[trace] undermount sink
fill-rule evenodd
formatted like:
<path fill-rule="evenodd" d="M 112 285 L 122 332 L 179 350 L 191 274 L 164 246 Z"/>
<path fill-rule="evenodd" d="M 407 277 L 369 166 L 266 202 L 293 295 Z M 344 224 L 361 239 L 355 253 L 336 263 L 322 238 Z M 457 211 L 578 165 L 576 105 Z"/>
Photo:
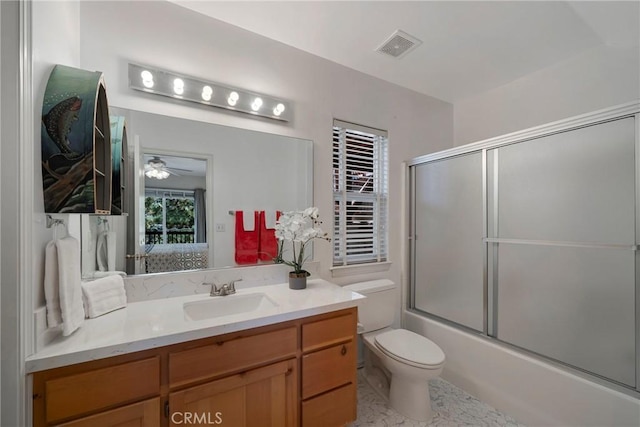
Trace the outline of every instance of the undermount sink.
<path fill-rule="evenodd" d="M 192 302 L 183 304 L 183 308 L 186 320 L 195 321 L 215 318 L 251 312 L 268 310 L 279 306 L 273 300 L 263 293 L 249 293 L 251 294 L 234 295 L 219 297 L 213 297 L 210 299 Z"/>

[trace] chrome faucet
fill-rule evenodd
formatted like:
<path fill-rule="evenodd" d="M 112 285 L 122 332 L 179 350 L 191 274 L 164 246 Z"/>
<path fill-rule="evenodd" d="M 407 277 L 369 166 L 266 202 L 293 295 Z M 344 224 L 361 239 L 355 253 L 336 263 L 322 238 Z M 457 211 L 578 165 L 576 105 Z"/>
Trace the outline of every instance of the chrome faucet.
<path fill-rule="evenodd" d="M 211 289 L 210 296 L 225 296 L 230 295 L 236 293 L 235 284 L 237 280 L 233 280 L 228 284 L 224 284 L 219 287 L 214 284 L 216 283 L 211 283 Z"/>

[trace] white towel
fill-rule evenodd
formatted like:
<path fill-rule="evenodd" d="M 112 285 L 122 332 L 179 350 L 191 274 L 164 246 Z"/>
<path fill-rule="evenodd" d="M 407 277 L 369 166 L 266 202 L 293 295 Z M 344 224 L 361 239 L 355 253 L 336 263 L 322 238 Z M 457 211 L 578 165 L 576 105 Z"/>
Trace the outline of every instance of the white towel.
<path fill-rule="evenodd" d="M 244 211 L 242 212 L 243 216 L 243 225 L 244 231 L 254 231 L 256 226 L 255 221 L 255 212 L 253 211 Z"/>
<path fill-rule="evenodd" d="M 122 276 L 118 275 L 112 275 L 92 281 L 82 283 L 82 290 L 86 313 L 88 318 L 94 318 L 126 306 L 126 295 Z"/>
<path fill-rule="evenodd" d="M 46 247 L 45 254 L 45 277 L 44 282 L 47 313 L 47 319 L 49 327 L 54 327 L 62 324 L 63 336 L 68 336 L 83 324 L 85 315 L 82 298 L 79 242 L 71 236 L 65 238 L 49 242 Z"/>
<path fill-rule="evenodd" d="M 276 223 L 277 211 L 265 211 L 265 227 L 268 229 L 275 229 Z"/>
<path fill-rule="evenodd" d="M 100 233 L 97 239 L 96 250 L 96 258 L 98 267 L 98 271 L 111 271 L 115 270 L 116 244 L 116 233 L 112 231 L 105 231 Z"/>
<path fill-rule="evenodd" d="M 108 251 L 107 253 L 108 267 L 108 271 L 113 271 L 117 268 L 115 267 L 116 259 L 116 232 L 111 231 L 107 233 L 107 247 Z"/>
<path fill-rule="evenodd" d="M 51 241 L 46 245 L 45 254 L 44 289 L 45 296 L 48 327 L 52 328 L 62 324 L 62 318 L 60 304 L 59 286 L 57 249 L 55 241 Z"/>

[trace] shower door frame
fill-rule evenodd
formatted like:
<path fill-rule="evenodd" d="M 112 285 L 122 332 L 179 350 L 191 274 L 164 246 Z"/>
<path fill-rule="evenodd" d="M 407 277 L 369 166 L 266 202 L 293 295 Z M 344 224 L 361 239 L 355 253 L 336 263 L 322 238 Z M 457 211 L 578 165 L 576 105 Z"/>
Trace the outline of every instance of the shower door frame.
<path fill-rule="evenodd" d="M 640 101 L 628 103 L 489 139 L 414 158 L 406 163 L 406 177 L 407 187 L 405 204 L 407 212 L 406 230 L 407 282 L 408 291 L 404 302 L 406 311 L 434 320 L 551 364 L 607 386 L 626 392 L 631 392 L 636 398 L 640 392 L 640 252 L 638 248 L 640 241 Z M 635 243 L 629 249 L 634 251 L 635 267 L 635 388 L 567 363 L 503 341 L 496 337 L 496 312 L 497 290 L 494 286 L 495 279 L 489 284 L 489 269 L 497 270 L 497 244 L 506 239 L 488 237 L 489 219 L 487 165 L 488 151 L 493 149 L 622 119 L 634 117 L 635 140 L 634 144 L 635 164 Z M 482 241 L 483 331 L 479 331 L 433 314 L 415 308 L 416 273 L 416 166 L 472 153 L 480 151 L 482 159 Z M 490 249 L 494 251 L 492 265 L 488 266 Z M 594 245 L 588 246 L 613 247 L 620 249 L 617 245 Z M 496 150 L 494 170 L 497 170 L 498 155 Z M 497 192 L 494 187 L 494 204 L 498 202 Z M 494 221 L 497 221 L 497 210 L 494 206 Z M 496 188 L 499 180 L 493 179 L 493 184 Z"/>

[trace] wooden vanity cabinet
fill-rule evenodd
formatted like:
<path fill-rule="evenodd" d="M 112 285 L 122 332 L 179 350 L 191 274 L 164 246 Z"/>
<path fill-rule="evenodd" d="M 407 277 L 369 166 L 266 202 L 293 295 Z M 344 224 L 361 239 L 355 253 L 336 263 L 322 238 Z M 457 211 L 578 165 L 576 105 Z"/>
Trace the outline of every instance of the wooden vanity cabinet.
<path fill-rule="evenodd" d="M 33 373 L 33 409 L 34 427 L 61 426 L 69 427 L 136 426 L 145 427 L 189 425 L 219 425 L 231 427 L 281 427 L 340 426 L 356 420 L 356 309 L 352 308 L 320 315 L 194 341 Z"/>
<path fill-rule="evenodd" d="M 308 322 L 302 325 L 302 349 L 301 420 L 303 427 L 341 426 L 355 420 L 357 416 L 357 387 L 356 374 L 357 354 L 356 335 L 357 313 L 355 309 L 341 313 L 341 315 Z"/>

